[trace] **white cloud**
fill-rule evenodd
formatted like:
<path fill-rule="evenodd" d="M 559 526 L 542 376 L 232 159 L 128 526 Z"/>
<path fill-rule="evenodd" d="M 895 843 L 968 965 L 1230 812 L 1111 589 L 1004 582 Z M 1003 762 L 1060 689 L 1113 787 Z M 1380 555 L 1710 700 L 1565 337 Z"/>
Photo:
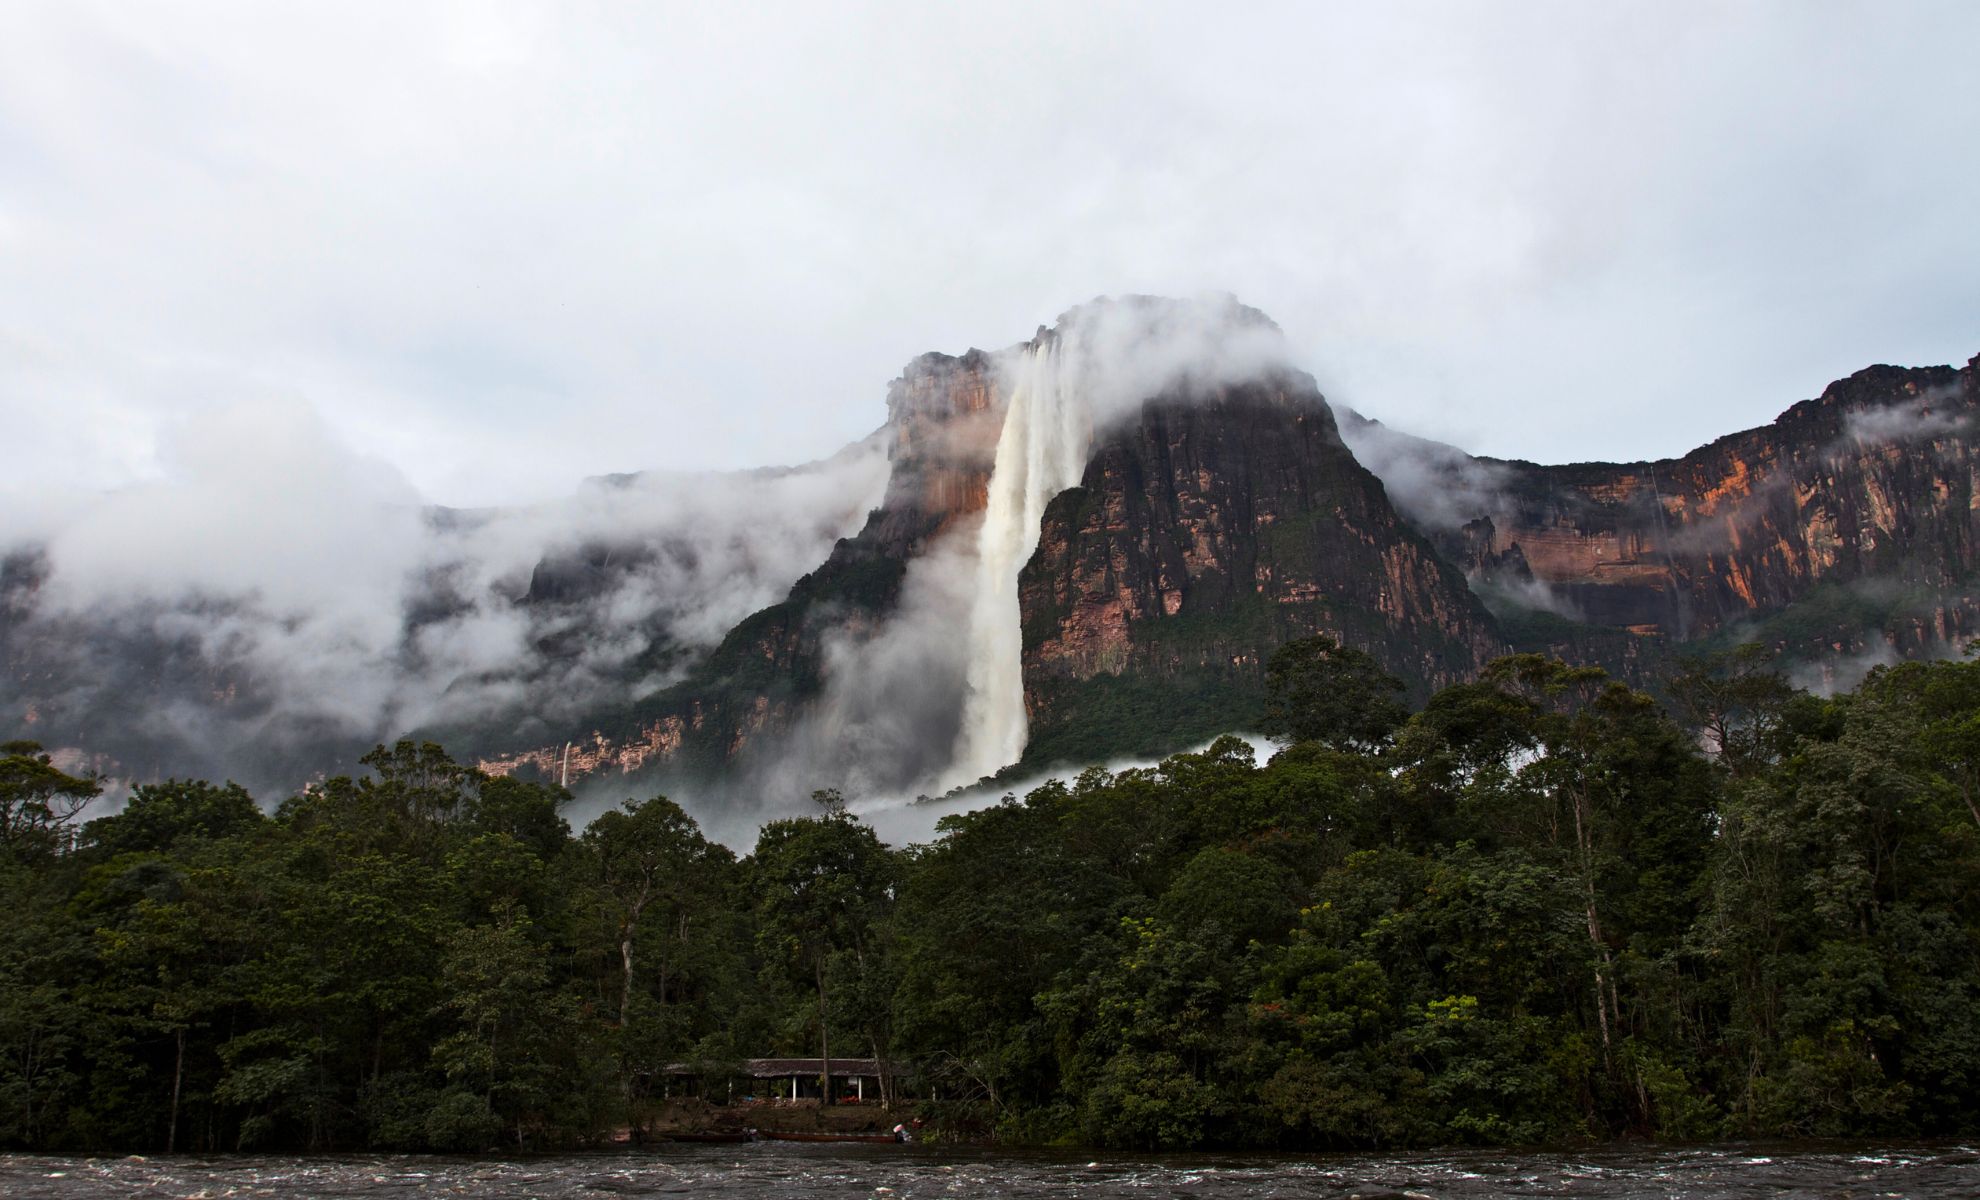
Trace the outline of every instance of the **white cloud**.
<path fill-rule="evenodd" d="M 1565 5 L 1267 5 L 1213 18 L 1184 5 L 1003 8 L 468 4 L 29 3 L 0 12 L 0 328 L 51 346 L 66 365 L 46 389 L 0 382 L 0 414 L 27 450 L 9 493 L 92 472 L 120 484 L 144 472 L 101 409 L 65 436 L 50 407 L 101 386 L 143 428 L 209 400 L 180 391 L 187 372 L 313 398 L 332 427 L 444 503 L 494 503 L 562 495 L 580 475 L 648 467 L 730 467 L 819 457 L 878 423 L 883 379 L 914 352 L 1006 338 L 1095 293 L 1229 291 L 1273 314 L 1333 397 L 1489 453 L 1545 459 L 1663 455 L 1773 413 L 1866 362 L 1964 359 L 1980 308 L 1980 176 L 1967 153 L 1980 131 L 1959 49 L 1980 34 L 1971 5 L 1765 4 L 1686 12 Z"/>
<path fill-rule="evenodd" d="M 868 438 L 823 461 L 788 470 L 654 474 L 590 482 L 568 497 L 510 508 L 455 512 L 430 510 L 396 469 L 347 445 L 304 400 L 269 395 L 202 410 L 166 426 L 148 479 L 120 489 L 47 491 L 0 527 L 0 553 L 32 546 L 46 575 L 20 611 L 7 612 L 9 649 L 43 664 L 13 663 L 49 716 L 101 727 L 140 688 L 163 698 L 134 717 L 146 728 L 98 730 L 122 746 L 138 735 L 164 739 L 174 769 L 246 773 L 258 783 L 293 785 L 256 733 L 313 747 L 311 763 L 340 740 L 361 743 L 459 721 L 504 731 L 530 719 L 554 723 L 657 687 L 749 613 L 779 600 L 878 504 L 889 472 L 882 445 Z"/>

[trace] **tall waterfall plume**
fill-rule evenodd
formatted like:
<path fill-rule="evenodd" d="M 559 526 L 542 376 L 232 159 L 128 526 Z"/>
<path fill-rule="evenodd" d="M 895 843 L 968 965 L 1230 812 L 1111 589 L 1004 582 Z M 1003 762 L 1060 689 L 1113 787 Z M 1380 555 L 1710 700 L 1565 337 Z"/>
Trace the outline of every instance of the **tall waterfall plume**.
<path fill-rule="evenodd" d="M 1046 333 L 1020 354 L 1010 373 L 1012 393 L 996 450 L 978 547 L 976 584 L 967 630 L 967 691 L 958 746 L 945 786 L 967 785 L 1019 759 L 1029 731 L 1023 688 L 1018 573 L 1037 547 L 1043 510 L 1052 496 L 1080 482 L 1092 438 L 1092 417 L 1077 382 L 1077 350 L 1062 336 Z"/>

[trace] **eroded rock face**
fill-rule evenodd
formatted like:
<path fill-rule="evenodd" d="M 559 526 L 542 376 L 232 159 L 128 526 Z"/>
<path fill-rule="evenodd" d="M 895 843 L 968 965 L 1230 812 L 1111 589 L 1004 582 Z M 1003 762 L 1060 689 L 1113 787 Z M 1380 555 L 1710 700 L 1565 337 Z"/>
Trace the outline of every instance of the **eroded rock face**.
<path fill-rule="evenodd" d="M 1865 647 L 1850 623 L 1875 618 L 1894 653 L 1907 654 L 1970 637 L 1975 629 L 1976 514 L 1980 514 L 1980 459 L 1973 450 L 1980 400 L 1975 361 L 1963 369 L 1872 367 L 1830 386 L 1819 398 L 1793 406 L 1771 425 L 1730 435 L 1678 459 L 1649 463 L 1550 466 L 1475 458 L 1456 471 L 1471 480 L 1467 508 L 1436 513 L 1420 503 L 1411 516 L 1489 596 L 1546 608 L 1577 621 L 1677 643 L 1757 631 L 1790 651 L 1852 653 Z M 1782 631 L 1764 628 L 1771 615 L 1798 609 L 1807 618 Z M 1421 462 L 1447 452 L 1424 450 Z"/>
<path fill-rule="evenodd" d="M 839 541 L 825 563 L 795 584 L 786 600 L 749 617 L 682 681 L 625 709 L 600 714 L 570 741 L 485 754 L 477 764 L 490 773 L 527 772 L 541 777 L 577 781 L 599 772 L 666 768 L 704 776 L 731 771 L 757 752 L 771 753 L 780 738 L 788 736 L 821 689 L 827 636 L 856 643 L 876 630 L 898 603 L 908 564 L 946 536 L 967 536 L 969 523 L 984 507 L 1004 403 L 991 356 L 974 349 L 962 357 L 930 353 L 913 360 L 889 388 L 887 427 L 891 472 L 885 499 L 857 536 Z"/>
<path fill-rule="evenodd" d="M 1264 662 L 1284 640 L 1319 632 L 1372 653 L 1421 694 L 1468 677 L 1508 647 L 1465 582 L 1393 509 L 1380 484 L 1341 444 L 1331 413 L 1308 379 L 1291 375 L 1223 390 L 1212 398 L 1172 398 L 1149 405 L 1129 425 L 1100 437 L 1081 486 L 1058 496 L 1045 513 L 1039 548 L 1021 576 L 1025 677 L 1034 730 L 1028 760 L 1044 762 L 1087 749 L 1073 729 L 1099 709 L 1118 708 L 1124 720 L 1152 723 L 1170 743 L 1243 725 L 1258 714 Z"/>
<path fill-rule="evenodd" d="M 890 386 L 887 404 L 892 473 L 884 509 L 890 527 L 923 538 L 938 536 L 956 521 L 983 510 L 1006 398 L 1001 394 L 991 357 L 974 349 L 961 357 L 932 353 L 916 358 Z"/>
<path fill-rule="evenodd" d="M 1853 684 L 1850 665 L 1943 652 L 1979 630 L 1980 465 L 1972 448 L 1980 411 L 1980 368 L 1866 369 L 1761 427 L 1661 463 L 1548 465 L 1482 459 L 1330 412 L 1306 375 L 1241 356 L 1247 381 L 1160 395 L 1125 418 L 1142 384 L 1115 386 L 1079 484 L 1050 501 L 1018 585 L 1029 765 L 1164 752 L 1256 720 L 1265 658 L 1285 639 L 1322 631 L 1373 654 L 1418 694 L 1467 678 L 1507 649 L 1538 649 L 1647 681 L 1671 646 L 1754 637 L 1817 660 L 1802 683 Z M 883 501 L 780 601 L 743 618 L 709 651 L 707 631 L 683 642 L 661 621 L 602 603 L 634 568 L 693 554 L 692 538 L 601 534 L 545 553 L 518 599 L 536 660 L 583 661 L 587 645 L 623 634 L 643 642 L 598 691 L 575 686 L 538 714 L 536 675 L 515 680 L 527 712 L 506 721 L 477 708 L 462 726 L 421 730 L 490 771 L 569 780 L 637 774 L 750 780 L 804 742 L 875 761 L 943 754 L 960 726 L 964 677 L 952 653 L 915 658 L 915 641 L 894 636 L 926 593 L 931 564 L 974 544 L 1009 398 L 1000 354 L 918 357 L 888 390 L 888 476 Z M 17 691 L 17 731 L 100 753 L 101 728 L 119 727 L 126 777 L 230 773 L 229 759 L 252 748 L 288 781 L 347 767 L 364 746 L 286 717 L 254 677 L 210 667 L 197 641 L 90 621 L 31 622 L 43 572 L 31 554 L 0 560 L 0 662 Z M 282 729 L 283 744 L 208 744 L 168 718 L 218 706 Z M 406 646 L 465 605 L 442 572 L 407 603 Z M 895 675 L 868 685 L 843 721 L 813 719 L 836 704 L 849 663 L 893 656 Z M 1145 336 L 1119 345 L 1117 385 L 1178 348 Z M 880 482 L 872 473 L 816 543 L 850 526 Z M 133 680 L 110 705 L 71 684 L 95 676 Z M 967 637 L 968 613 L 926 604 L 958 625 L 920 632 L 953 643 Z M 859 722 L 875 717 L 898 724 L 889 737 L 865 737 Z"/>
<path fill-rule="evenodd" d="M 1595 624 L 1626 626 L 1685 640 L 1802 600 L 1822 584 L 1927 590 L 1945 597 L 1931 617 L 1940 637 L 1971 632 L 1970 584 L 1976 563 L 1976 507 L 1980 503 L 1980 465 L 1972 436 L 1980 410 L 1980 384 L 1970 363 L 1964 370 L 1875 366 L 1834 383 L 1819 399 L 1797 404 L 1769 427 L 1745 431 L 1666 463 L 1542 467 L 1513 462 L 1513 504 L 1495 531 L 1493 550 L 1521 549 L 1536 578 L 1563 590 L 1567 601 Z"/>
<path fill-rule="evenodd" d="M 1475 458 L 1443 446 L 1424 456 L 1442 474 L 1422 497 L 1382 486 L 1350 452 L 1310 379 L 1291 371 L 1205 395 L 1159 397 L 1125 425 L 1099 430 L 1082 482 L 1050 503 L 1019 588 L 1031 764 L 1160 752 L 1256 719 L 1265 658 L 1286 639 L 1320 631 L 1373 653 L 1418 694 L 1473 676 L 1488 660 L 1517 646 L 1604 665 L 1631 680 L 1649 679 L 1673 646 L 1758 632 L 1795 650 L 1872 661 L 1934 652 L 1973 635 L 1976 509 L 1980 471 L 1969 445 L 1978 399 L 1972 363 L 1962 370 L 1870 368 L 1766 426 L 1722 439 L 1676 461 L 1549 466 Z M 990 355 L 917 358 L 889 392 L 893 477 L 883 506 L 783 603 L 749 618 L 685 681 L 573 741 L 569 773 L 659 767 L 732 772 L 755 751 L 775 752 L 821 692 L 825 638 L 869 636 L 897 606 L 907 565 L 982 511 L 1004 401 Z M 488 768 L 563 769 L 563 744 L 488 759 Z"/>

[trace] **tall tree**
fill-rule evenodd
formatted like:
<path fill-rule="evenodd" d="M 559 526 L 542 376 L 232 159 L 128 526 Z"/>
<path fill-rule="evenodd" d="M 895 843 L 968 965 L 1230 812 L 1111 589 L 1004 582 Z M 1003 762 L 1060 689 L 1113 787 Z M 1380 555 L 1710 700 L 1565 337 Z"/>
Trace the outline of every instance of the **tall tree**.
<path fill-rule="evenodd" d="M 611 926 L 621 969 L 617 1016 L 622 1029 L 630 1019 L 635 991 L 636 950 L 642 925 L 649 913 L 658 913 L 679 937 L 702 915 L 699 910 L 712 901 L 716 881 L 712 869 L 723 853 L 705 839 L 698 826 L 679 805 L 660 795 L 603 813 L 586 830 L 580 842 L 595 880 L 602 914 Z M 666 1004 L 666 958 L 656 965 L 661 975 L 656 999 Z"/>
<path fill-rule="evenodd" d="M 1673 704 L 1675 717 L 1689 728 L 1698 730 L 1721 762 L 1735 778 L 1750 774 L 1772 760 L 1785 707 L 1795 690 L 1772 665 L 1772 650 L 1756 642 L 1732 648 L 1686 657 L 1664 683 Z"/>
<path fill-rule="evenodd" d="M 767 949 L 815 987 L 824 1102 L 833 1103 L 830 1081 L 831 1004 L 828 985 L 835 954 L 850 954 L 853 970 L 877 968 L 877 927 L 893 904 L 896 870 L 895 859 L 871 829 L 839 808 L 822 817 L 771 821 L 761 830 L 750 865 L 759 898 L 761 934 Z M 869 1040 L 883 1064 L 888 1051 L 873 1034 L 878 1028 L 869 1024 Z"/>
<path fill-rule="evenodd" d="M 0 853 L 20 862 L 44 859 L 60 851 L 80 814 L 89 801 L 101 793 L 97 781 L 67 774 L 54 766 L 51 757 L 32 741 L 13 741 L 0 744 Z"/>
<path fill-rule="evenodd" d="M 1269 659 L 1266 672 L 1266 706 L 1262 732 L 1283 742 L 1319 741 L 1342 749 L 1371 750 L 1386 744 L 1409 714 L 1400 698 L 1405 684 L 1387 672 L 1373 656 L 1321 634 L 1286 642 Z"/>

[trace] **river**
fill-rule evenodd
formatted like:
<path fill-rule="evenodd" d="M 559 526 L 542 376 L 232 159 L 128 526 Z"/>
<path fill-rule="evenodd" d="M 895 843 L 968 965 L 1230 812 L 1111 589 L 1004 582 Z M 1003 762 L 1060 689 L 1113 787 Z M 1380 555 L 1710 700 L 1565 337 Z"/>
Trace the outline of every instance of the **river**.
<path fill-rule="evenodd" d="M 540 1200 L 644 1196 L 845 1197 L 891 1200 L 943 1197 L 1323 1198 L 1327 1200 L 1414 1200 L 1486 1197 L 1694 1198 L 1889 1197 L 1929 1200 L 1980 1197 L 1980 1149 L 1970 1145 L 1617 1147 L 1540 1153 L 1446 1152 L 1373 1156 L 1061 1155 L 935 1146 L 855 1146 L 760 1143 L 734 1146 L 668 1146 L 649 1151 L 508 1161 L 420 1156 L 137 1158 L 0 1155 L 0 1195 L 11 1199 L 123 1197 L 218 1199 L 228 1197 L 388 1198 L 450 1196 Z"/>

